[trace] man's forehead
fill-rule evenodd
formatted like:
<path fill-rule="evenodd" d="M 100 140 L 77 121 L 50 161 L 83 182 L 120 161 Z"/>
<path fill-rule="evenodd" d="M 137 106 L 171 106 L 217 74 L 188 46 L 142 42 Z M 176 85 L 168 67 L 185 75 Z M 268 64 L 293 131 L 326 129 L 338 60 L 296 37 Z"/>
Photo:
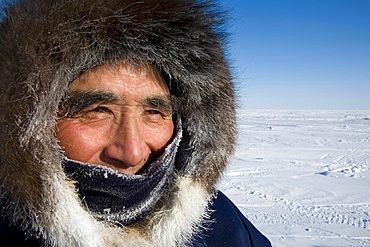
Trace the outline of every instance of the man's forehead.
<path fill-rule="evenodd" d="M 122 63 L 103 64 L 86 71 L 70 84 L 68 90 L 72 91 L 76 89 L 81 90 L 107 89 L 109 92 L 109 88 L 115 83 L 118 85 L 124 86 L 133 90 L 140 89 L 141 87 L 148 91 L 148 86 L 160 91 L 163 91 L 164 94 L 169 94 L 168 86 L 156 67 L 150 64 L 136 65 L 131 65 L 127 63 L 121 62 Z"/>

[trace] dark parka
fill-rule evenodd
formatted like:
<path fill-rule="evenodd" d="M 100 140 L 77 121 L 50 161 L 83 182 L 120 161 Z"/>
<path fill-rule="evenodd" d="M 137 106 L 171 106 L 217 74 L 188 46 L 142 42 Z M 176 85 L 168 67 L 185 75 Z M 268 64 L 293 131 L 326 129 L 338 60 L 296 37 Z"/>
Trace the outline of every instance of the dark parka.
<path fill-rule="evenodd" d="M 232 80 L 224 50 L 223 15 L 211 1 L 179 0 L 136 1 L 132 0 L 14 0 L 12 4 L 5 7 L 0 25 L 0 186 L 0 244 L 12 246 L 23 243 L 27 246 L 44 244 L 50 246 L 269 246 L 268 241 L 255 229 L 223 194 L 214 192 L 214 187 L 221 175 L 234 148 L 235 140 L 235 106 Z M 84 72 L 98 65 L 115 62 L 123 61 L 133 64 L 153 64 L 161 71 L 178 105 L 175 112 L 182 118 L 183 136 L 175 161 L 176 171 L 158 203 L 143 219 L 129 226 L 117 226 L 95 219 L 80 201 L 72 180 L 66 174 L 62 166 L 63 156 L 54 134 L 58 106 L 63 98 L 70 83 Z"/>

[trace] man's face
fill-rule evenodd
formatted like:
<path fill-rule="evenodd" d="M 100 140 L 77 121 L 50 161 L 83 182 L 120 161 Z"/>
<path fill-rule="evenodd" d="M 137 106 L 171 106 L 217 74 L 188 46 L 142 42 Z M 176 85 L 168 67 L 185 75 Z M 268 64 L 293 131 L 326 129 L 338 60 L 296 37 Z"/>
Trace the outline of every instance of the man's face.
<path fill-rule="evenodd" d="M 172 107 L 168 88 L 163 79 L 154 66 L 149 66 L 145 68 L 133 68 L 126 64 L 121 64 L 110 66 L 101 66 L 84 73 L 69 86 L 67 99 L 62 108 L 62 117 L 57 121 L 56 136 L 59 140 L 59 144 L 68 158 L 87 163 L 106 166 L 125 174 L 135 174 L 140 172 L 145 166 L 153 161 L 163 153 L 165 147 L 171 140 L 174 129 L 172 118 Z"/>

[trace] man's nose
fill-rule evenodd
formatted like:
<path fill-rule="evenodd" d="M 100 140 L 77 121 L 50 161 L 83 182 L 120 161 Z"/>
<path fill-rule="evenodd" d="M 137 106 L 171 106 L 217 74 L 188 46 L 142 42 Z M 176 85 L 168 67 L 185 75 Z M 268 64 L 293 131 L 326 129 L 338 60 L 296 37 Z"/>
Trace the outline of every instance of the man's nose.
<path fill-rule="evenodd" d="M 122 120 L 120 124 L 115 127 L 111 137 L 109 137 L 109 142 L 104 150 L 104 155 L 107 160 L 102 160 L 115 168 L 120 172 L 127 173 L 135 173 L 141 169 L 145 164 L 148 159 L 150 152 L 149 148 L 145 144 L 143 138 L 143 134 L 141 130 L 139 121 L 132 118 L 127 117 Z"/>

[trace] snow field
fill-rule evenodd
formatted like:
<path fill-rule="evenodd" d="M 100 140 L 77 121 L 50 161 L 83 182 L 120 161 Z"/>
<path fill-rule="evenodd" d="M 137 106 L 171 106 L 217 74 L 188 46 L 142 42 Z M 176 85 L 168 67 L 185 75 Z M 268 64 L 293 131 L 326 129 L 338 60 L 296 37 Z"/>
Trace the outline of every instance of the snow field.
<path fill-rule="evenodd" d="M 275 247 L 295 247 L 370 246 L 370 111 L 272 110 L 238 110 L 238 145 L 228 170 L 218 186 L 229 197 L 258 229 L 267 236 Z"/>

